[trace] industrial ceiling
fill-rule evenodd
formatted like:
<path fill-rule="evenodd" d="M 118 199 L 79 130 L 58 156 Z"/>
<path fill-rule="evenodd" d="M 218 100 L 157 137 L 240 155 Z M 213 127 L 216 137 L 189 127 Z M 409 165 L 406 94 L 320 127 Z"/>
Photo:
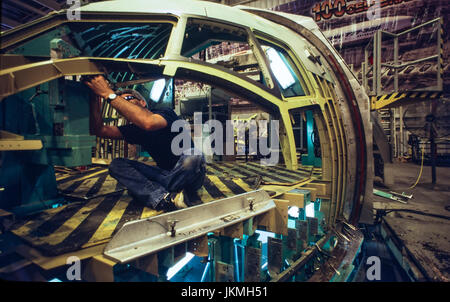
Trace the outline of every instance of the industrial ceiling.
<path fill-rule="evenodd" d="M 4 31 L 13 28 L 17 26 L 31 21 L 46 15 L 53 11 L 57 11 L 66 7 L 66 0 L 3 0 L 2 3 L 2 7 L 1 30 Z"/>
<path fill-rule="evenodd" d="M 5 31 L 47 15 L 49 13 L 70 7 L 76 0 L 3 0 L 1 10 L 1 31 Z M 263 1 L 259 0 L 205 0 L 207 1 L 220 3 L 232 6 L 241 5 L 248 5 L 252 6 L 256 5 L 261 8 L 272 7 L 289 1 L 291 0 L 267 0 Z M 110 0 L 80 0 L 82 6 L 88 3 L 103 1 L 112 1 Z"/>

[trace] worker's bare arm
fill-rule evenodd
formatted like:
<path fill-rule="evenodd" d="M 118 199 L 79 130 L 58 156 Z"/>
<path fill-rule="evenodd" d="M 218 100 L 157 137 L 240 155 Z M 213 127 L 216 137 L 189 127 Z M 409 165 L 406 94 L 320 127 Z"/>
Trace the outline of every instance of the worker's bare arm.
<path fill-rule="evenodd" d="M 109 103 L 124 117 L 130 122 L 142 129 L 149 131 L 161 129 L 167 126 L 167 122 L 161 115 L 155 114 L 145 108 L 145 101 L 133 103 L 126 100 L 122 96 L 118 96 Z M 109 86 L 103 76 L 97 76 L 89 81 L 85 82 L 87 86 L 91 88 L 94 93 L 102 98 L 107 99 L 114 91 Z M 109 131 L 108 134 L 115 131 L 111 129 L 102 131 Z"/>
<path fill-rule="evenodd" d="M 99 137 L 105 138 L 116 139 L 123 139 L 122 135 L 120 131 L 117 126 L 112 126 L 104 125 L 103 120 L 101 114 L 101 98 L 95 95 L 92 95 L 90 103 L 90 133 Z"/>

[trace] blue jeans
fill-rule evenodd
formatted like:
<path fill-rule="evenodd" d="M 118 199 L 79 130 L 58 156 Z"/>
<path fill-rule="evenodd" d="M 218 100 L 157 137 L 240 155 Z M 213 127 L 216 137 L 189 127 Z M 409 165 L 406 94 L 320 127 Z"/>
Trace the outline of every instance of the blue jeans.
<path fill-rule="evenodd" d="M 202 187 L 206 172 L 204 155 L 193 155 L 193 149 L 189 149 L 182 154 L 173 169 L 169 171 L 134 160 L 122 158 L 117 158 L 112 161 L 109 167 L 109 171 L 110 175 L 127 188 L 129 192 L 135 198 L 146 205 L 155 209 L 161 201 L 168 193 L 184 191 L 190 200 L 195 194 L 195 192 Z"/>

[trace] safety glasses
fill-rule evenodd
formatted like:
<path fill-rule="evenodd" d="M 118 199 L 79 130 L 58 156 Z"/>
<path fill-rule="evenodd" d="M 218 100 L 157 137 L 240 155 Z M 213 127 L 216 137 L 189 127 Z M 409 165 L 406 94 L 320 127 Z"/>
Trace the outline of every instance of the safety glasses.
<path fill-rule="evenodd" d="M 128 101 L 133 99 L 137 99 L 132 95 L 127 95 L 129 96 L 125 96 L 124 99 Z"/>

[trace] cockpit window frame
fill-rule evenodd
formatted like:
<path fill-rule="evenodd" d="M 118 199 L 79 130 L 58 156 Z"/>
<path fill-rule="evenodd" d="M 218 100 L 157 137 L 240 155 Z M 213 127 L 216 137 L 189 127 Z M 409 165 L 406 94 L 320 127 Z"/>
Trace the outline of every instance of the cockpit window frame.
<path fill-rule="evenodd" d="M 254 30 L 254 33 L 260 45 L 266 43 L 284 51 L 287 56 L 290 62 L 289 66 L 295 74 L 305 94 L 304 95 L 290 96 L 285 96 L 282 92 L 282 87 L 279 87 L 283 100 L 302 99 L 310 99 L 315 94 L 311 92 L 315 91 L 309 79 L 309 73 L 305 67 L 298 58 L 288 45 L 273 37 L 259 31 Z"/>
<path fill-rule="evenodd" d="M 274 76 L 269 67 L 269 63 L 253 31 L 248 27 L 233 23 L 208 17 L 188 15 L 183 15 L 180 20 L 177 27 L 180 27 L 178 31 L 178 37 L 173 37 L 174 41 L 184 40 L 186 33 L 187 23 L 191 20 L 195 20 L 195 22 L 212 24 L 216 26 L 223 26 L 229 29 L 234 29 L 241 32 L 247 36 L 247 41 L 257 61 L 261 71 L 264 84 L 262 84 L 250 78 L 248 80 L 262 85 L 275 96 L 280 99 L 282 98 L 280 90 L 277 83 L 274 80 Z M 173 55 L 178 55 L 186 59 L 198 61 L 190 57 L 182 56 L 181 52 L 183 43 L 179 46 L 175 54 L 173 45 L 170 40 L 167 51 L 171 50 Z M 183 26 L 183 35 L 181 36 L 181 26 Z M 203 61 L 200 61 L 203 64 L 209 64 Z M 233 73 L 235 72 L 231 71 L 229 72 Z"/>

